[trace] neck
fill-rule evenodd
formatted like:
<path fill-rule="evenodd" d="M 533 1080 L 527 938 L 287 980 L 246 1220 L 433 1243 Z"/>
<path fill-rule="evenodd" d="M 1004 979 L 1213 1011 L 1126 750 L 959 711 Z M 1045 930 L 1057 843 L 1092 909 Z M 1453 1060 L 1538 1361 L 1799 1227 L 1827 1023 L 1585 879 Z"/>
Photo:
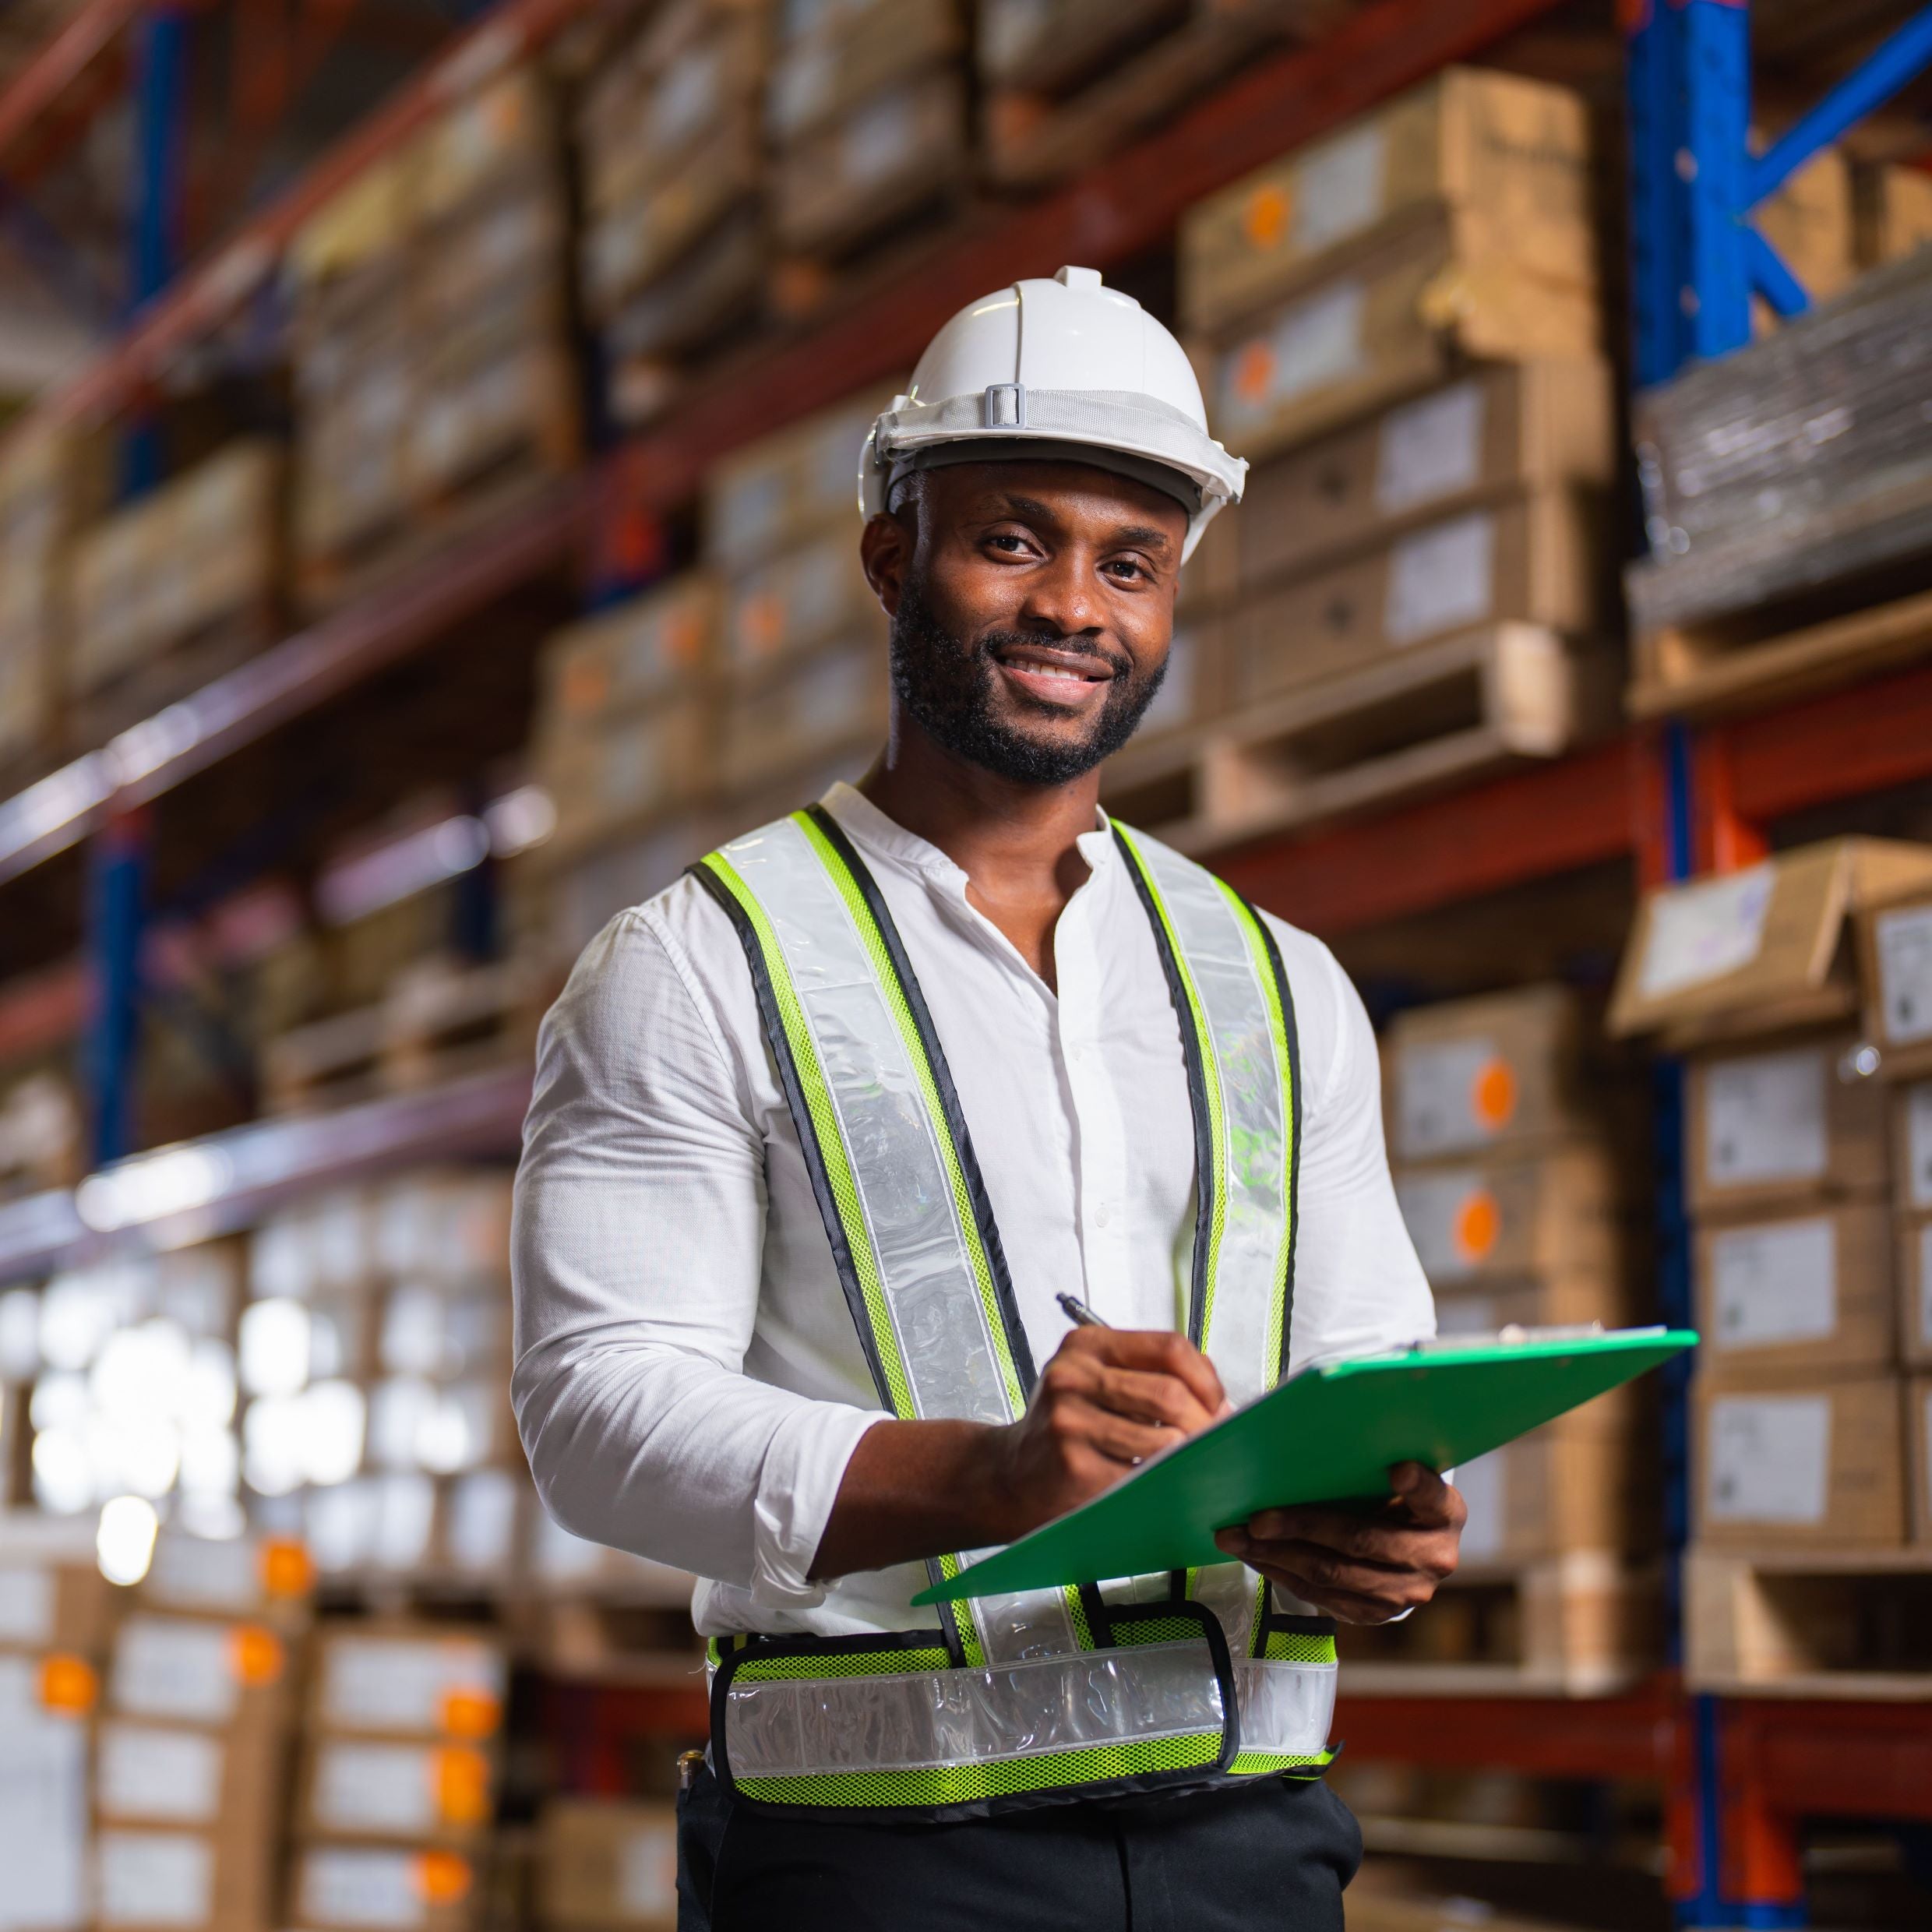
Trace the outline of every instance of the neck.
<path fill-rule="evenodd" d="M 936 847 L 968 875 L 969 900 L 996 924 L 1050 983 L 1052 924 L 1088 873 L 1076 841 L 1096 827 L 1099 783 L 1098 770 L 1059 786 L 1034 786 L 1004 779 L 947 752 L 895 706 L 890 742 L 856 788 L 897 824 Z"/>

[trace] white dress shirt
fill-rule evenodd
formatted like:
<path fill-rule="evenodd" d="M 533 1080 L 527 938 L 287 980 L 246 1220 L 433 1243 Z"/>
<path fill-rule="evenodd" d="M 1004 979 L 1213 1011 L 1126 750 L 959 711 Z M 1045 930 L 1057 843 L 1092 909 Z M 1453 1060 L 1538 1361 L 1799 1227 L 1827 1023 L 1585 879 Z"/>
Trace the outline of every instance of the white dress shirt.
<path fill-rule="evenodd" d="M 699 1629 L 838 1634 L 911 1627 L 923 1566 L 807 1581 L 849 1457 L 880 1412 L 760 1017 L 742 944 L 724 911 L 689 877 L 612 920 L 587 949 L 544 1025 L 515 1195 L 516 1405 L 535 1482 L 551 1514 L 571 1531 L 694 1572 Z M 1053 931 L 1057 996 L 968 899 L 966 873 L 843 784 L 823 800 L 874 875 L 925 996 L 984 1176 L 1034 1362 L 1045 1364 L 1069 1327 L 1054 1296 L 1070 1289 L 1116 1327 L 1183 1326 L 1194 1222 L 1194 1139 L 1178 1024 L 1147 917 L 1110 834 L 1098 829 L 1079 841 L 1089 871 Z M 1292 1337 L 1292 1367 L 1402 1345 L 1434 1331 L 1431 1296 L 1395 1202 L 1384 1149 L 1376 1043 L 1358 996 L 1323 943 L 1271 917 L 1294 1001 L 1304 1091 Z"/>

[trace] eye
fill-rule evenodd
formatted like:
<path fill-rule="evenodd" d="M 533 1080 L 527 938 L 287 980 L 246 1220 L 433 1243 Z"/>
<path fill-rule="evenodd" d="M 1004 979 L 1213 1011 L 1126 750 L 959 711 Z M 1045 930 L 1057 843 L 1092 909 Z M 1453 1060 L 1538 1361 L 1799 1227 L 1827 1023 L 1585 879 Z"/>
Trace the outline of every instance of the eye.
<path fill-rule="evenodd" d="M 1138 580 L 1150 580 L 1150 574 L 1139 561 L 1132 558 L 1118 558 L 1108 560 L 1102 566 L 1104 571 L 1113 576 L 1119 581 L 1124 583 Z"/>
<path fill-rule="evenodd" d="M 995 532 L 985 539 L 989 546 L 1016 553 L 1027 547 L 1025 539 L 1011 532 Z"/>

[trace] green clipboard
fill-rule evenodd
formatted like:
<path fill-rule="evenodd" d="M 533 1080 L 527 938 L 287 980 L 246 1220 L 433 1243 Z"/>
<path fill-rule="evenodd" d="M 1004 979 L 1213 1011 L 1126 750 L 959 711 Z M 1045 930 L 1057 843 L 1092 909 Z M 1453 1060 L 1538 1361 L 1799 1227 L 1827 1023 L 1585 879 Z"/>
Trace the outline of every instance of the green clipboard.
<path fill-rule="evenodd" d="M 1243 1521 L 1261 1509 L 1306 1502 L 1387 1496 L 1390 1465 L 1413 1460 L 1439 1469 L 1469 1461 L 1696 1345 L 1694 1331 L 1650 1328 L 1583 1333 L 1522 1331 L 1522 1337 L 1428 1343 L 1408 1351 L 1308 1369 L 1193 1437 L 1158 1455 L 1108 1492 L 912 1598 L 916 1605 L 1180 1569 L 1227 1560 L 1213 1542 L 1215 1528 Z"/>

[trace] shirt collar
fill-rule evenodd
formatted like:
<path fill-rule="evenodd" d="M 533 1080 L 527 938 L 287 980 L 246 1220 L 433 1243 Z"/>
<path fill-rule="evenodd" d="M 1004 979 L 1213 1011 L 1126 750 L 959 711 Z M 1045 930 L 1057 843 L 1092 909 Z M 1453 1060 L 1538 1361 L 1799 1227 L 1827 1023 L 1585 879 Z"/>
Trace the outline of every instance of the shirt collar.
<path fill-rule="evenodd" d="M 834 781 L 819 802 L 864 854 L 896 862 L 963 894 L 968 880 L 965 872 L 936 847 L 899 825 L 849 783 Z M 1097 810 L 1095 829 L 1080 835 L 1076 844 L 1096 877 L 1111 869 L 1118 857 L 1105 813 Z"/>

